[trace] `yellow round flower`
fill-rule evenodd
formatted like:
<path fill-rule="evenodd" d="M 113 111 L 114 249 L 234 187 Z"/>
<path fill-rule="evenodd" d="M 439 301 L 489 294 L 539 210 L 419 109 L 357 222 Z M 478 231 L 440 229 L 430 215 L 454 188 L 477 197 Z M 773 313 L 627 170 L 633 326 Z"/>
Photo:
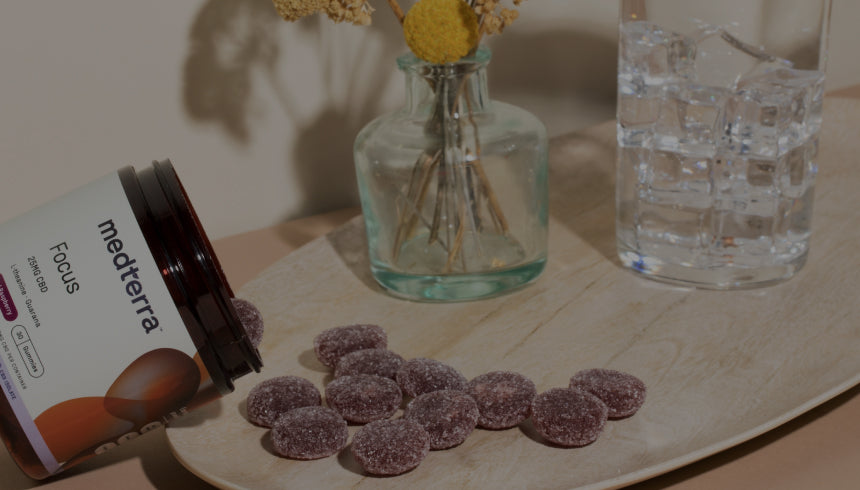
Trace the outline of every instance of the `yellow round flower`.
<path fill-rule="evenodd" d="M 477 15 L 464 0 L 420 0 L 407 13 L 403 22 L 404 35 L 407 45 L 419 59 L 438 64 L 457 61 L 470 52 L 478 40 L 478 28 Z"/>

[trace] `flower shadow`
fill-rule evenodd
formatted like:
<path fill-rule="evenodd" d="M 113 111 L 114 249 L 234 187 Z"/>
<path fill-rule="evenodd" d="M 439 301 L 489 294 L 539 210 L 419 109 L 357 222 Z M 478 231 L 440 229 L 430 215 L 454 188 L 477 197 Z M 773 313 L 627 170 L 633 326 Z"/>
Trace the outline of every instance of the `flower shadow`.
<path fill-rule="evenodd" d="M 358 203 L 358 191 L 353 162 L 352 143 L 363 124 L 358 122 L 348 114 L 348 109 L 328 106 L 308 124 L 298 130 L 297 140 L 291 155 L 286 160 L 286 165 L 294 167 L 294 174 L 301 184 L 300 188 L 304 196 L 303 203 L 298 212 L 298 216 L 309 215 L 354 206 Z M 326 204 L 322 208 L 313 198 L 325 196 Z"/>
<path fill-rule="evenodd" d="M 513 103 L 533 112 L 544 122 L 551 136 L 549 160 L 550 214 L 554 220 L 567 228 L 612 262 L 620 265 L 615 248 L 615 207 L 614 196 L 616 147 L 614 123 L 607 122 L 615 117 L 618 48 L 616 39 L 577 29 L 561 30 L 552 29 L 533 32 L 511 29 L 502 36 L 491 39 L 495 59 L 488 69 L 493 98 Z"/>
<path fill-rule="evenodd" d="M 371 269 L 364 221 L 361 216 L 357 216 L 337 229 L 327 234 L 326 238 L 344 264 L 368 289 L 383 293 L 383 289 L 374 279 Z"/>
<path fill-rule="evenodd" d="M 299 215 L 306 215 L 354 206 L 359 202 L 353 155 L 353 143 L 360 130 L 373 119 L 385 112 L 386 89 L 396 74 L 394 59 L 405 49 L 399 25 L 391 19 L 379 19 L 388 12 L 378 12 L 371 26 L 361 27 L 371 31 L 356 41 L 358 46 L 349 50 L 356 55 L 346 60 L 337 51 L 344 48 L 337 43 L 322 43 L 317 58 L 321 61 L 322 83 L 326 102 L 310 120 L 305 121 L 298 129 L 292 154 L 287 157 L 287 166 L 292 165 L 304 196 L 304 205 L 299 211 Z M 326 197 L 324 208 L 314 201 L 322 196 Z M 326 28 L 336 29 L 342 26 L 330 26 L 326 18 Z M 345 86 L 343 79 L 350 81 Z"/>
<path fill-rule="evenodd" d="M 614 120 L 593 127 L 551 138 L 549 159 L 550 189 L 550 214 L 552 218 L 572 231 L 607 259 L 620 266 L 616 252 L 615 235 L 615 170 L 616 148 Z"/>
<path fill-rule="evenodd" d="M 550 135 L 554 136 L 593 125 L 614 117 L 616 97 L 617 71 L 617 40 L 613 37 L 602 36 L 576 29 L 528 31 L 511 28 L 502 35 L 489 38 L 488 43 L 493 49 L 493 60 L 487 69 L 492 98 L 518 105 L 532 112 L 544 122 Z"/>
<path fill-rule="evenodd" d="M 300 195 L 295 196 L 296 206 L 285 219 L 314 214 L 356 205 L 358 200 L 351 145 L 362 126 L 387 109 L 383 106 L 389 83 L 395 74 L 394 58 L 405 49 L 399 25 L 387 12 L 376 12 L 371 26 L 336 25 L 320 13 L 289 24 L 278 16 L 270 0 L 235 0 L 228 2 L 209 0 L 199 10 L 189 32 L 189 48 L 183 72 L 183 100 L 185 111 L 193 121 L 217 126 L 234 144 L 249 147 L 253 145 L 255 132 L 274 134 L 266 125 L 283 125 L 285 147 L 284 164 Z M 270 114 L 271 106 L 283 114 Z"/>
<path fill-rule="evenodd" d="M 325 18 L 307 18 L 288 25 L 274 12 L 270 0 L 236 0 L 229 2 L 207 0 L 200 9 L 189 33 L 189 52 L 184 69 L 184 103 L 187 114 L 195 121 L 217 125 L 235 144 L 251 146 L 254 130 L 265 124 L 254 105 L 274 94 L 275 106 L 286 117 L 284 166 L 298 184 L 297 209 L 284 219 L 357 205 L 358 200 L 352 150 L 355 135 L 371 120 L 400 102 L 394 58 L 405 50 L 399 25 L 383 11 L 376 12 L 372 26 L 358 27 L 335 25 Z M 487 40 L 496 56 L 488 69 L 493 98 L 522 106 L 544 120 L 554 137 L 550 147 L 551 214 L 609 258 L 615 260 L 613 225 L 614 144 L 589 133 L 571 132 L 614 116 L 616 40 L 579 30 L 511 31 Z M 353 248 L 357 242 L 330 238 L 345 262 L 366 285 L 377 287 Z M 354 221 L 342 235 L 355 235 L 361 226 Z"/>
<path fill-rule="evenodd" d="M 252 75 L 257 70 L 272 74 L 279 55 L 279 48 L 275 32 L 279 18 L 268 0 L 237 0 L 226 2 L 210 0 L 201 7 L 190 29 L 188 54 L 183 69 L 183 100 L 185 111 L 192 120 L 218 125 L 235 142 L 244 145 L 249 142 L 251 113 L 249 109 L 253 87 Z"/>

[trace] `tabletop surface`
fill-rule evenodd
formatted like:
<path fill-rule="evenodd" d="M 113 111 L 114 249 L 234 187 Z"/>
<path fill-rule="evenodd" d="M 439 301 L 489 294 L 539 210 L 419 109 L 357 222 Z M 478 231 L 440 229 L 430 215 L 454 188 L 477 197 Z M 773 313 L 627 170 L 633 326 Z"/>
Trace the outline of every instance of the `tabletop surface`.
<path fill-rule="evenodd" d="M 855 463 L 860 459 L 860 428 L 855 422 L 860 412 L 860 399 L 857 387 L 756 438 L 693 464 L 636 485 L 640 488 L 724 488 L 728 486 L 808 488 L 813 485 L 830 488 L 850 488 L 860 476 Z M 85 463 L 42 485 L 49 488 L 109 488 L 120 482 L 126 488 L 212 488 L 178 463 L 170 452 L 163 431 L 158 431 L 127 446 Z M 236 289 L 295 248 L 341 225 L 358 213 L 353 209 L 307 219 L 216 241 L 214 245 L 227 274 Z M 18 473 L 5 452 L 0 458 L 0 473 L 5 476 L 0 488 L 27 488 L 33 486 L 32 482 Z M 845 91 L 839 95 L 852 96 L 857 91 Z M 860 112 L 856 104 L 847 109 Z"/>
<path fill-rule="evenodd" d="M 860 101 L 827 105 L 820 154 L 815 209 L 816 235 L 808 264 L 796 278 L 773 287 L 723 292 L 671 286 L 644 279 L 622 268 L 615 251 L 614 198 L 615 125 L 611 122 L 554 140 L 550 150 L 550 220 L 549 259 L 542 277 L 531 286 L 498 298 L 472 302 L 433 304 L 404 301 L 386 294 L 370 276 L 363 222 L 359 217 L 277 262 L 236 293 L 258 305 L 268 326 L 260 351 L 267 365 L 262 373 L 236 380 L 236 393 L 181 419 L 166 431 L 179 460 L 217 485 L 256 488 L 289 488 L 296 486 L 399 488 L 403 486 L 449 488 L 477 486 L 521 488 L 613 487 L 634 482 L 688 463 L 769 430 L 860 382 L 860 306 L 853 299 L 860 286 L 860 256 L 851 253 L 860 239 L 860 216 L 850 195 L 860 184 L 860 174 L 850 162 L 860 145 L 851 128 L 860 126 Z M 347 448 L 336 457 L 310 462 L 282 459 L 271 454 L 266 430 L 249 424 L 243 413 L 246 393 L 263 379 L 285 374 L 305 377 L 322 389 L 332 374 L 314 358 L 313 338 L 325 328 L 352 323 L 375 323 L 388 330 L 389 348 L 406 358 L 431 357 L 450 364 L 469 378 L 494 370 L 513 370 L 530 377 L 541 391 L 566 385 L 571 375 L 582 368 L 605 367 L 633 373 L 648 385 L 648 401 L 634 417 L 609 423 L 596 443 L 576 450 L 560 450 L 542 441 L 528 421 L 511 431 L 474 431 L 463 444 L 449 450 L 432 452 L 417 469 L 394 479 L 370 479 L 359 470 Z"/>

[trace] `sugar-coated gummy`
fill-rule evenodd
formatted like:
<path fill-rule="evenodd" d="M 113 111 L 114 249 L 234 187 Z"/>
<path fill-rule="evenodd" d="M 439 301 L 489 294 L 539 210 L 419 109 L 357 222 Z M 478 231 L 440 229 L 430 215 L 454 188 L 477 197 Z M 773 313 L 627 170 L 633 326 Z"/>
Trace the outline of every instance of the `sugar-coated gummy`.
<path fill-rule="evenodd" d="M 617 419 L 628 417 L 636 413 L 644 403 L 646 395 L 646 385 L 642 380 L 630 374 L 610 369 L 595 368 L 580 371 L 574 374 L 570 381 L 569 388 L 576 388 L 591 393 L 603 401 L 608 407 L 608 418 Z"/>
<path fill-rule="evenodd" d="M 271 427 L 279 416 L 293 409 L 308 406 L 321 405 L 321 393 L 309 380 L 294 376 L 281 376 L 262 381 L 252 388 L 247 397 L 246 403 L 247 415 L 250 422 L 265 427 Z"/>
<path fill-rule="evenodd" d="M 377 325 L 367 324 L 356 324 L 336 327 L 323 331 L 314 338 L 314 352 L 321 363 L 328 367 L 334 368 L 341 357 L 351 352 L 364 349 L 387 349 L 387 335 L 383 329 Z"/>
<path fill-rule="evenodd" d="M 353 437 L 351 450 L 356 460 L 367 473 L 375 475 L 390 476 L 402 474 L 417 467 L 429 453 L 430 447 L 430 436 L 422 426 L 413 421 L 400 418 L 380 420 L 372 422 L 360 428 Z"/>
<path fill-rule="evenodd" d="M 404 362 L 403 357 L 396 353 L 386 349 L 361 349 L 363 350 L 354 351 L 347 354 L 340 358 L 335 368 L 334 377 L 336 378 L 347 375 L 368 374 L 394 379 L 397 371 Z"/>
<path fill-rule="evenodd" d="M 371 375 L 354 375 L 337 378 L 330 382 L 325 389 L 326 400 L 329 406 L 336 411 L 345 419 L 350 422 L 363 423 L 390 417 L 397 411 L 402 401 L 402 394 L 397 384 L 392 379 Z"/>
<path fill-rule="evenodd" d="M 275 422 L 270 433 L 273 446 L 278 454 L 285 457 L 302 460 L 309 460 L 323 458 L 336 454 L 347 445 L 349 433 L 346 421 L 336 412 L 332 409 L 320 406 L 296 408 L 283 414 Z"/>
<path fill-rule="evenodd" d="M 479 414 L 475 401 L 466 392 L 450 390 L 440 390 L 420 395 L 413 399 L 407 406 L 404 413 L 404 418 L 419 423 L 428 433 L 430 437 L 430 447 L 434 450 L 445 449 L 459 445 L 471 434 L 476 426 Z"/>
<path fill-rule="evenodd" d="M 538 433 L 551 443 L 566 447 L 578 447 L 587 445 L 595 441 L 599 436 L 608 418 L 608 408 L 600 399 L 589 393 L 575 389 L 565 388 L 553 388 L 535 396 L 532 406 L 532 422 Z"/>
<path fill-rule="evenodd" d="M 395 378 L 403 393 L 412 397 L 416 397 L 422 394 L 440 390 L 449 390 L 466 391 L 467 379 L 458 371 L 452 367 L 437 360 L 425 358 L 414 358 L 405 362 L 397 372 Z"/>
<path fill-rule="evenodd" d="M 262 315 L 255 305 L 248 301 L 240 298 L 230 298 L 239 319 L 245 330 L 247 336 L 254 347 L 259 347 L 263 337 L 264 329 L 264 324 Z"/>
<path fill-rule="evenodd" d="M 507 371 L 495 371 L 480 375 L 470 381 L 467 387 L 467 392 L 476 402 L 480 415 L 478 419 L 478 426 L 487 429 L 504 429 L 514 427 L 529 417 L 533 400 L 537 393 L 535 384 L 527 377 L 519 373 Z"/>

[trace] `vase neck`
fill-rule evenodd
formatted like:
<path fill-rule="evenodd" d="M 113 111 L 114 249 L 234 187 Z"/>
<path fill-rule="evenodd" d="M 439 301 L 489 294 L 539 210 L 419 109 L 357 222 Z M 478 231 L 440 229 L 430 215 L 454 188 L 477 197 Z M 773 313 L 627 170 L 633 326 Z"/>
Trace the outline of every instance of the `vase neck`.
<path fill-rule="evenodd" d="M 490 52 L 488 48 L 480 47 L 475 54 L 453 63 L 433 64 L 422 61 L 411 54 L 398 57 L 398 66 L 406 76 L 406 110 L 415 114 L 430 114 L 439 109 L 440 103 L 449 114 L 468 113 L 476 113 L 485 111 L 490 102 L 487 85 L 486 68 L 490 59 Z"/>

